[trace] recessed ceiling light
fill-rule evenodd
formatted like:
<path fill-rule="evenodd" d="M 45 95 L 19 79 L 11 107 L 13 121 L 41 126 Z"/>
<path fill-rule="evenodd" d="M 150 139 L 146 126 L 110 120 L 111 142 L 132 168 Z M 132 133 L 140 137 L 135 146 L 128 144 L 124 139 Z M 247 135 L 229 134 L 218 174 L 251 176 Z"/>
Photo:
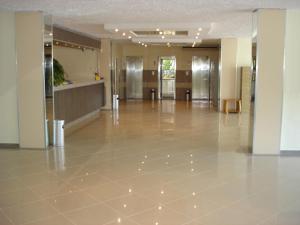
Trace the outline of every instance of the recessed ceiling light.
<path fill-rule="evenodd" d="M 141 41 L 138 41 L 139 44 L 141 44 Z"/>
<path fill-rule="evenodd" d="M 161 31 L 158 33 L 161 35 L 164 33 Z"/>
<path fill-rule="evenodd" d="M 156 29 L 157 33 L 160 29 L 158 28 Z"/>
<path fill-rule="evenodd" d="M 201 26 L 199 29 L 198 27 L 198 31 L 202 31 L 202 30 Z"/>
<path fill-rule="evenodd" d="M 124 36 L 126 36 L 126 33 L 124 32 L 121 34 Z"/>
<path fill-rule="evenodd" d="M 130 39 L 133 37 L 129 36 L 127 37 Z"/>
<path fill-rule="evenodd" d="M 160 37 L 163 39 L 165 39 L 165 36 Z"/>
<path fill-rule="evenodd" d="M 115 32 L 118 32 L 120 30 L 117 28 L 116 27 Z"/>

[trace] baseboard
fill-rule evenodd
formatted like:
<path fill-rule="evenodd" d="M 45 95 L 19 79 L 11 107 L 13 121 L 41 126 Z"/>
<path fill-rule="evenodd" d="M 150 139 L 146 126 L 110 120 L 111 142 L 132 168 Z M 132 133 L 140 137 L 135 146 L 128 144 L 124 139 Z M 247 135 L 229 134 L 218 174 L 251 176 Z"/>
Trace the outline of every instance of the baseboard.
<path fill-rule="evenodd" d="M 299 158 L 300 154 L 300 150 L 288 150 L 284 151 L 280 151 L 280 155 L 283 156 L 298 156 Z"/>
<path fill-rule="evenodd" d="M 19 144 L 15 144 L 14 142 L 14 144 L 10 143 L 0 143 L 0 149 L 18 149 L 19 148 Z"/>
<path fill-rule="evenodd" d="M 64 126 L 64 132 L 65 136 L 67 136 L 79 129 L 85 126 L 91 122 L 99 117 L 100 110 L 95 110 L 97 111 L 94 111 L 71 122 L 70 122 Z"/>

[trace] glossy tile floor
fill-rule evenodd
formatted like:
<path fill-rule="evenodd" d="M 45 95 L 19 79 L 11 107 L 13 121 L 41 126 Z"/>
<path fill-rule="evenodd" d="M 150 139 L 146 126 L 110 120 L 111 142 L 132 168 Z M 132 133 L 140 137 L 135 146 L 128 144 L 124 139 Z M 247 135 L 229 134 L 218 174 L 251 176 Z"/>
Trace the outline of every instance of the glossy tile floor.
<path fill-rule="evenodd" d="M 121 105 L 119 113 L 103 112 L 98 120 L 66 138 L 66 145 L 64 149 L 53 149 L 48 151 L 30 150 L 0 150 L 0 225 L 20 224 L 37 225 L 112 225 L 116 224 L 135 225 L 300 225 L 300 157 L 251 156 L 248 152 L 248 130 L 249 118 L 245 115 L 231 114 L 226 116 L 209 109 L 199 102 L 191 103 L 168 101 L 157 103 L 135 101 Z"/>

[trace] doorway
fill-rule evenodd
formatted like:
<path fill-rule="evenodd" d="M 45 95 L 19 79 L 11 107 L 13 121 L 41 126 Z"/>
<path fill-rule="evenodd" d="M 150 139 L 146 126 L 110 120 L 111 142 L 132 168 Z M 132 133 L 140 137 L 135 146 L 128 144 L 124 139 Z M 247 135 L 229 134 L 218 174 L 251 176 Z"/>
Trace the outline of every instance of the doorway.
<path fill-rule="evenodd" d="M 129 99 L 142 99 L 143 97 L 143 57 L 131 56 L 130 57 L 126 57 L 126 98 Z"/>
<path fill-rule="evenodd" d="M 173 55 L 172 57 L 160 57 L 159 63 L 160 79 L 159 78 L 160 84 L 160 95 L 161 99 L 175 99 L 176 97 L 176 59 Z"/>
<path fill-rule="evenodd" d="M 210 59 L 207 57 L 203 57 L 193 56 L 192 61 L 192 99 L 195 100 L 202 100 L 207 101 L 209 102 L 211 98 L 211 91 L 210 72 L 210 67 L 211 67 L 210 63 Z"/>

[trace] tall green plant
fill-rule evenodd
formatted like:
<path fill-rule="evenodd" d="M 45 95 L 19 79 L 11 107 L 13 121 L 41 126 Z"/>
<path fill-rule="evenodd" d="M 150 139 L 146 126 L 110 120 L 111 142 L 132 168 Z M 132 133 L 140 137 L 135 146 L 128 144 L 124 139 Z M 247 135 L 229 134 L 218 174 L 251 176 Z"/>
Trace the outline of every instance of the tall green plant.
<path fill-rule="evenodd" d="M 53 59 L 53 63 L 54 77 L 54 86 L 58 86 L 64 82 L 65 81 L 64 76 L 64 72 L 65 74 L 63 67 L 58 61 L 59 60 Z"/>

